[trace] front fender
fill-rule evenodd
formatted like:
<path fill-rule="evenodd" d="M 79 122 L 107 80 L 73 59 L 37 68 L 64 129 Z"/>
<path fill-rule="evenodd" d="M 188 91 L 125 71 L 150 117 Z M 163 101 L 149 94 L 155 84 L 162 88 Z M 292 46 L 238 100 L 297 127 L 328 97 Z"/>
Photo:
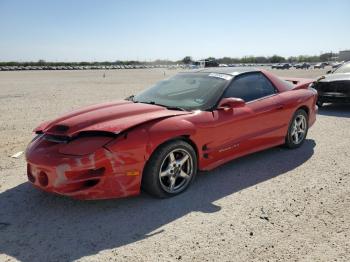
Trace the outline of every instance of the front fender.
<path fill-rule="evenodd" d="M 196 132 L 196 128 L 192 123 L 185 119 L 168 118 L 145 124 L 127 131 L 107 145 L 105 146 L 113 155 L 116 159 L 121 159 L 128 164 L 128 168 L 132 167 L 137 170 L 142 174 L 146 162 L 158 147 L 165 142 L 181 136 L 193 136 Z M 139 176 L 137 183 L 139 186 L 141 182 L 141 176 Z M 129 170 L 122 170 L 126 172 Z"/>
<path fill-rule="evenodd" d="M 168 118 L 150 125 L 147 129 L 148 133 L 148 141 L 146 149 L 146 159 L 148 159 L 152 154 L 157 147 L 165 142 L 181 136 L 187 136 L 191 137 L 196 133 L 196 129 L 193 123 L 190 122 L 185 119 Z"/>

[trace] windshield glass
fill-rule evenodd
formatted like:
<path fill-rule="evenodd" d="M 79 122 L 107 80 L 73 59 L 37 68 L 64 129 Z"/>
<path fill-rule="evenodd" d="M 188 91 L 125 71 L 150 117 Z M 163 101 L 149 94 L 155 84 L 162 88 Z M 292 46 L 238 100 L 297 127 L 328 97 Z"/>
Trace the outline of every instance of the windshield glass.
<path fill-rule="evenodd" d="M 341 66 L 333 72 L 336 73 L 350 73 L 350 63 L 347 63 Z"/>
<path fill-rule="evenodd" d="M 159 104 L 168 107 L 178 107 L 187 110 L 206 110 L 213 107 L 222 94 L 226 85 L 232 78 L 230 75 L 209 73 L 180 73 L 169 79 L 158 82 L 153 86 L 134 96 L 133 101 L 135 102 Z"/>

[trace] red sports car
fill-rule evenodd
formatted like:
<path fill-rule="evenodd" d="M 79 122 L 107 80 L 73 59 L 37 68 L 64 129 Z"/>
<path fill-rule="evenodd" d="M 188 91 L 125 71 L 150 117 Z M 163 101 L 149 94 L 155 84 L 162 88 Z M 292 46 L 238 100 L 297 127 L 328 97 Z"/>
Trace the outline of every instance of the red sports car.
<path fill-rule="evenodd" d="M 169 79 L 160 82 L 138 94 L 125 100 L 91 106 L 77 110 L 42 124 L 34 130 L 37 135 L 28 146 L 26 152 L 28 180 L 35 186 L 43 190 L 80 199 L 101 199 L 123 197 L 139 194 L 141 188 L 156 197 L 167 197 L 176 195 L 186 190 L 194 179 L 198 170 L 210 170 L 233 159 L 264 149 L 284 144 L 291 149 L 301 146 L 311 125 L 315 122 L 317 109 L 317 92 L 308 86 L 313 80 L 301 79 L 281 79 L 264 70 L 249 68 L 226 68 L 203 68 L 196 71 L 180 73 Z"/>

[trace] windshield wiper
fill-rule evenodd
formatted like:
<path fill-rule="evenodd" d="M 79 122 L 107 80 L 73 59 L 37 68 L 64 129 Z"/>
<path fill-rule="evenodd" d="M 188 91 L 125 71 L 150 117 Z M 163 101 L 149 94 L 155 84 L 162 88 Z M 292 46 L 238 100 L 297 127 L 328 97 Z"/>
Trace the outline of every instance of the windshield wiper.
<path fill-rule="evenodd" d="M 170 110 L 175 110 L 184 111 L 188 111 L 185 109 L 180 107 L 174 106 L 167 106 L 166 108 Z"/>
<path fill-rule="evenodd" d="M 125 99 L 125 100 L 135 102 L 134 100 L 134 96 L 136 95 L 132 95 L 126 98 Z"/>
<path fill-rule="evenodd" d="M 184 111 L 188 111 L 185 109 L 180 107 L 174 106 L 169 106 L 161 104 L 156 103 L 153 101 L 145 102 L 141 101 L 143 102 L 140 101 L 140 103 L 150 104 L 164 107 L 168 109 L 169 110 L 175 110 Z"/>

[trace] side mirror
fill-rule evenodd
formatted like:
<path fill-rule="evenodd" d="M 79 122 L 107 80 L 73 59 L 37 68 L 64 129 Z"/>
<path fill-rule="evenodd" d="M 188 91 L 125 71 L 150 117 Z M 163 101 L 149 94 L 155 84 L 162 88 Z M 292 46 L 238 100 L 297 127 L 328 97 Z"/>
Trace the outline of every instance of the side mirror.
<path fill-rule="evenodd" d="M 325 73 L 328 74 L 332 73 L 332 70 L 330 70 Z"/>
<path fill-rule="evenodd" d="M 219 110 L 224 110 L 226 111 L 231 109 L 245 106 L 245 101 L 243 99 L 237 98 L 223 98 L 219 103 L 219 104 L 217 108 Z"/>

